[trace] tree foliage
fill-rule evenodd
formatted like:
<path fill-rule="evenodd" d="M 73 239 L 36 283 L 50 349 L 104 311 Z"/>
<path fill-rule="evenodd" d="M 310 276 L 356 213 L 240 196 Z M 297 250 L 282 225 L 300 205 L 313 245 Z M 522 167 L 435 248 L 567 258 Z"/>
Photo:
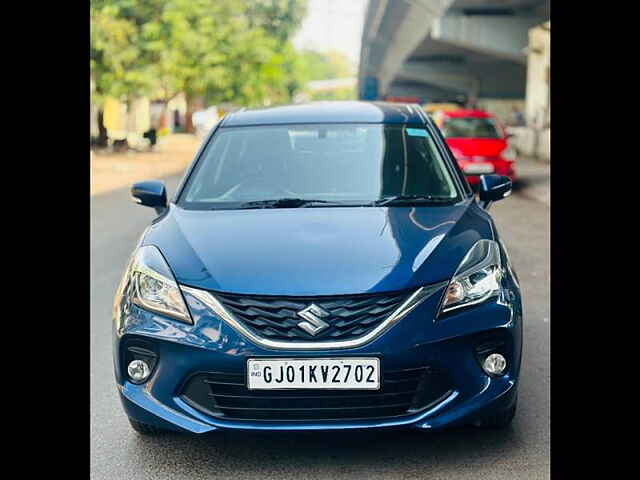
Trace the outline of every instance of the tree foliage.
<path fill-rule="evenodd" d="M 135 92 L 142 95 L 153 89 L 154 84 L 153 77 L 148 66 L 140 62 L 139 34 L 137 26 L 130 20 L 121 16 L 117 5 L 105 5 L 100 8 L 95 8 L 92 4 L 91 15 L 91 37 L 90 60 L 94 99 L 99 101 L 108 96 L 119 98 Z"/>
<path fill-rule="evenodd" d="M 246 2 L 247 6 L 246 13 L 250 28 L 261 28 L 271 37 L 282 43 L 286 42 L 292 35 L 301 23 L 306 11 L 306 1 L 294 0 L 252 0 Z"/>
<path fill-rule="evenodd" d="M 204 94 L 207 89 L 214 88 L 223 96 L 227 93 L 230 79 L 230 64 L 237 61 L 237 46 L 242 43 L 246 29 L 239 3 L 226 0 L 175 0 L 166 2 L 158 19 L 143 25 L 142 36 L 159 83 L 165 97 L 170 98 L 179 92 L 184 92 L 188 98 Z"/>
<path fill-rule="evenodd" d="M 350 60 L 343 53 L 336 51 L 331 51 L 324 53 L 311 50 L 304 50 L 301 54 L 302 71 L 304 71 L 305 81 L 331 79 L 352 77 L 356 74 L 354 66 Z"/>
<path fill-rule="evenodd" d="M 203 96 L 208 104 L 230 102 L 249 106 L 288 102 L 310 81 L 354 76 L 356 71 L 348 58 L 338 52 L 295 51 L 291 42 L 292 35 L 299 26 L 306 11 L 306 0 L 250 0 L 242 2 L 235 0 L 91 0 L 91 61 L 92 95 L 97 102 L 108 96 L 124 99 L 134 96 L 146 95 L 167 101 L 182 91 L 189 100 Z M 349 97 L 351 92 L 339 92 L 339 97 Z"/>

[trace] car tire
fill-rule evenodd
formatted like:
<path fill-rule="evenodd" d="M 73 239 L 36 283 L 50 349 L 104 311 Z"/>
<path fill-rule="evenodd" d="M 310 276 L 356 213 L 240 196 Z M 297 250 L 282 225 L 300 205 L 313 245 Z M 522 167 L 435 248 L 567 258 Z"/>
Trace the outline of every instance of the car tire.
<path fill-rule="evenodd" d="M 517 400 L 513 406 L 505 410 L 492 415 L 487 416 L 482 418 L 479 426 L 482 428 L 495 429 L 503 429 L 508 427 L 512 422 L 515 416 L 517 404 Z"/>
<path fill-rule="evenodd" d="M 129 419 L 132 428 L 138 433 L 142 435 L 149 436 L 153 436 L 162 434 L 168 431 L 158 427 L 157 427 L 139 422 L 130 418 Z"/>

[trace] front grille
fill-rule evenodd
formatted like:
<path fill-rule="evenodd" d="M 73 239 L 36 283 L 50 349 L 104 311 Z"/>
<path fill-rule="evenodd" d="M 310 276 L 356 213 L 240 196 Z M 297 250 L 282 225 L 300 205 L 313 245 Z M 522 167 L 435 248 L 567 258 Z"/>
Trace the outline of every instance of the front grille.
<path fill-rule="evenodd" d="M 354 339 L 362 336 L 373 330 L 385 320 L 414 292 L 387 293 L 387 294 L 314 297 L 283 297 L 235 295 L 212 292 L 224 307 L 241 323 L 259 337 L 275 340 L 294 341 L 333 341 Z M 312 336 L 297 325 L 305 320 L 297 314 L 313 303 L 330 314 L 321 319 L 330 326 Z"/>
<path fill-rule="evenodd" d="M 181 397 L 187 404 L 208 415 L 218 418 L 232 420 L 293 421 L 382 419 L 414 414 L 440 402 L 450 394 L 451 387 L 442 374 L 429 367 L 384 372 L 380 391 L 351 390 L 247 390 L 244 374 L 233 374 L 218 372 L 199 373 L 191 377 L 182 390 Z"/>

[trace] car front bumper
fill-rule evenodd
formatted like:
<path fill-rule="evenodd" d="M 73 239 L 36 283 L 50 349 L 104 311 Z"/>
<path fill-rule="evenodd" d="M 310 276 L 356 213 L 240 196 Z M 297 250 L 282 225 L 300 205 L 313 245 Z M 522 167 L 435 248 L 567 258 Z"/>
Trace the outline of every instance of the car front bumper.
<path fill-rule="evenodd" d="M 302 351 L 269 350 L 252 343 L 214 315 L 199 318 L 195 325 L 183 324 L 132 306 L 122 311 L 114 324 L 114 362 L 117 387 L 126 414 L 137 421 L 162 428 L 193 433 L 204 433 L 219 429 L 266 430 L 311 430 L 393 428 L 439 429 L 443 427 L 475 422 L 484 416 L 507 409 L 513 405 L 516 397 L 521 354 L 522 314 L 519 292 L 513 290 L 511 295 L 470 308 L 461 310 L 434 322 L 441 292 L 428 299 L 388 331 L 362 347 L 342 350 Z M 444 373 L 451 388 L 438 401 L 414 413 L 389 418 L 301 420 L 237 419 L 211 415 L 185 401 L 183 394 L 186 381 L 197 372 L 218 372 L 244 376 L 247 359 L 259 357 L 309 358 L 338 357 L 343 355 L 376 356 L 381 360 L 382 372 L 428 366 Z M 141 386 L 127 380 L 123 353 L 130 339 L 140 339 L 151 344 L 157 354 L 157 362 L 149 379 Z M 507 339 L 508 372 L 502 377 L 489 377 L 481 368 L 476 349 L 479 337 Z"/>

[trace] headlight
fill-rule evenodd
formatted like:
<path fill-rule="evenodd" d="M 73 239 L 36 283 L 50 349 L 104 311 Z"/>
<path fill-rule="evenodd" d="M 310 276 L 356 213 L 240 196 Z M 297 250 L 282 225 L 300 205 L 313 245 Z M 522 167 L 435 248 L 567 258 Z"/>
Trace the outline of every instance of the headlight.
<path fill-rule="evenodd" d="M 138 249 L 132 261 L 128 274 L 133 285 L 132 301 L 142 308 L 168 316 L 187 323 L 193 323 L 179 287 L 168 265 L 159 250 L 153 246 L 143 246 Z"/>
<path fill-rule="evenodd" d="M 502 271 L 499 246 L 495 241 L 483 239 L 478 241 L 469 251 L 460 264 L 446 290 L 441 308 L 441 313 L 483 302 L 500 294 L 500 283 L 502 276 Z"/>

